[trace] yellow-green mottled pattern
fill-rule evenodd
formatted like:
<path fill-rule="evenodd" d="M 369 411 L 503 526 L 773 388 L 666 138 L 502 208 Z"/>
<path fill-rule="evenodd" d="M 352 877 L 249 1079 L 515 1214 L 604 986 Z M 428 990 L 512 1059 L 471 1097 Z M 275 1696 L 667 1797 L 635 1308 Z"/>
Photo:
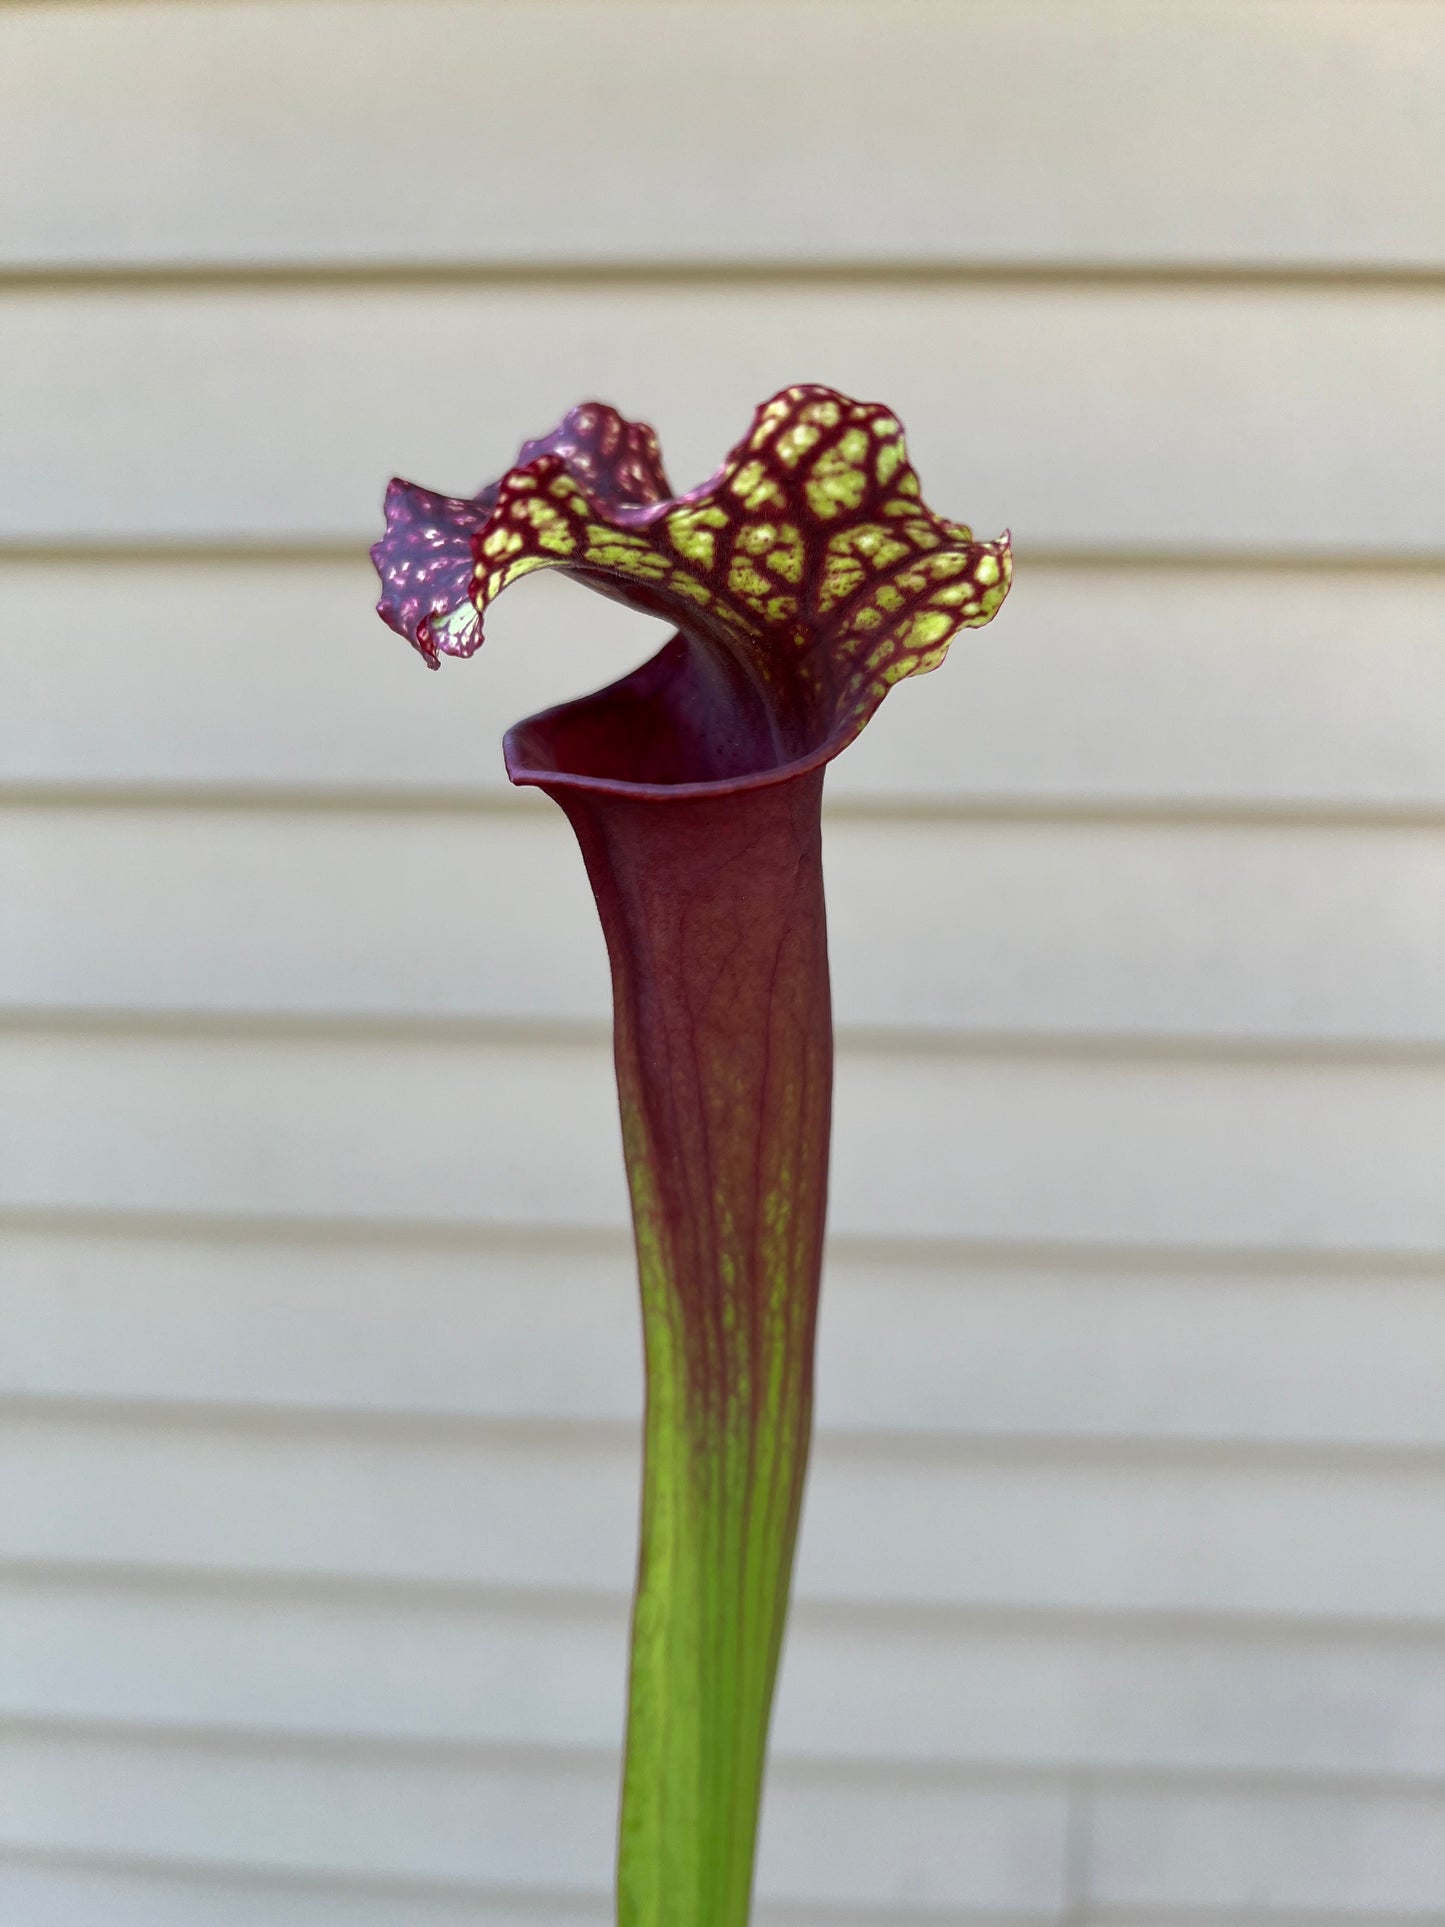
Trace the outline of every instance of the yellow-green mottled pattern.
<path fill-rule="evenodd" d="M 708 483 L 681 498 L 623 503 L 601 499 L 574 457 L 546 452 L 505 476 L 490 521 L 478 541 L 472 600 L 479 613 L 510 583 L 539 568 L 560 567 L 584 577 L 611 578 L 614 593 L 632 591 L 650 612 L 672 614 L 681 628 L 706 631 L 750 657 L 756 674 L 777 690 L 782 708 L 810 716 L 814 734 L 835 752 L 859 731 L 893 682 L 938 666 L 958 629 L 987 623 L 1005 597 L 1012 574 L 1008 541 L 978 542 L 966 526 L 941 519 L 924 505 L 897 418 L 878 405 L 853 402 L 824 388 L 788 388 L 759 409 L 749 433 Z"/>

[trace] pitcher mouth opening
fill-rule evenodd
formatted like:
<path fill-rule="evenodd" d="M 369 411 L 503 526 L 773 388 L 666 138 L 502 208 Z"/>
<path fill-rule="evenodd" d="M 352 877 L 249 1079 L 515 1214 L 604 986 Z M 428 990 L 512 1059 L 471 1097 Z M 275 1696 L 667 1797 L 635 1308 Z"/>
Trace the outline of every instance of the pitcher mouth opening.
<path fill-rule="evenodd" d="M 803 742 L 785 741 L 775 711 L 727 653 L 678 632 L 645 664 L 604 689 L 525 718 L 505 733 L 503 748 L 508 777 L 514 784 L 656 801 L 683 801 L 725 797 L 781 784 L 820 769 L 844 748 L 856 730 L 811 728 Z"/>

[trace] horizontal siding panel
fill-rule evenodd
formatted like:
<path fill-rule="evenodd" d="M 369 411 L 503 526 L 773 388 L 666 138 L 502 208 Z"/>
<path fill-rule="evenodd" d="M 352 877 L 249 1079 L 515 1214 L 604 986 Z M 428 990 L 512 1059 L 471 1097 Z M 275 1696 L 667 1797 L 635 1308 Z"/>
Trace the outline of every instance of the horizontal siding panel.
<path fill-rule="evenodd" d="M 607 1897 L 600 1892 L 591 1900 L 490 1893 L 466 1897 L 447 1887 L 387 1882 L 360 1884 L 346 1880 L 247 1873 L 235 1867 L 208 1871 L 185 1861 L 168 1868 L 151 1863 L 127 1867 L 123 1858 L 6 1853 L 0 1849 L 0 1917 L 32 1927 L 226 1927 L 397 1927 L 400 1909 L 409 1927 L 554 1927 L 608 1927 L 613 1915 Z"/>
<path fill-rule="evenodd" d="M 572 403 L 594 393 L 657 425 L 677 485 L 709 475 L 767 394 L 803 377 L 886 400 L 902 414 L 930 502 L 990 533 L 1010 524 L 1025 562 L 1030 545 L 1355 556 L 1445 555 L 1437 506 L 1445 492 L 1445 289 L 1343 287 L 908 286 L 713 286 L 664 281 L 652 286 L 120 290 L 74 295 L 19 290 L 0 302 L 0 416 L 7 422 L 7 486 L 0 493 L 0 535 L 14 541 L 373 539 L 386 477 L 397 471 L 449 491 L 473 490 Z"/>
<path fill-rule="evenodd" d="M 612 1868 L 616 1794 L 614 1762 L 512 1761 L 497 1764 L 330 1750 L 319 1753 L 29 1732 L 9 1743 L 0 1832 L 12 1846 L 261 1863 L 280 1870 L 537 1886 L 556 1896 L 605 1892 Z M 758 1871 L 758 1892 L 767 1899 L 806 1905 L 982 1907 L 1046 1913 L 1059 1905 L 1063 1863 L 1064 1795 L 1052 1787 L 830 1781 L 795 1769 L 773 1774 Z"/>
<path fill-rule="evenodd" d="M 1445 1276 L 1403 1277 L 1363 1266 L 1330 1273 L 1060 1259 L 1054 1264 L 862 1254 L 843 1246 L 828 1257 L 820 1335 L 818 1420 L 825 1428 L 1005 1437 L 1185 1440 L 1440 1448 L 1445 1442 L 1438 1359 L 1445 1353 Z M 597 1247 L 448 1249 L 395 1240 L 370 1246 L 11 1232 L 0 1233 L 0 1389 L 26 1397 L 445 1418 L 635 1421 L 642 1405 L 639 1329 L 632 1261 L 620 1238 Z"/>
<path fill-rule="evenodd" d="M 1445 150 L 1435 109 L 1445 84 L 1445 37 L 1434 9 L 1406 4 L 1038 4 L 1025 0 L 893 5 L 639 4 L 416 4 L 172 5 L 159 19 L 134 6 L 40 9 L 6 24 L 0 258 L 28 263 L 436 260 L 983 261 L 1438 264 L 1445 249 Z M 474 112 L 427 117 L 425 191 L 418 191 L 415 118 L 398 93 L 398 76 L 418 68 L 474 75 Z M 58 97 L 71 104 L 64 131 L 45 108 Z"/>
<path fill-rule="evenodd" d="M 1394 1797 L 1365 1794 L 1267 1794 L 1255 1790 L 1192 1794 L 1149 1791 L 1102 1794 L 1093 1806 L 1091 1884 L 1100 1902 L 1144 1907 L 1237 1908 L 1267 1919 L 1274 1909 L 1330 1910 L 1329 1919 L 1353 1918 L 1357 1911 L 1394 1912 L 1400 1917 L 1433 1918 L 1445 1888 L 1445 1799 L 1436 1792 Z"/>
<path fill-rule="evenodd" d="M 1437 1147 L 1445 1135 L 1445 1076 L 1431 1068 L 1075 1056 L 852 1052 L 839 1065 L 832 1227 L 843 1234 L 1255 1247 L 1342 1246 L 1411 1253 L 1445 1248 Z M 25 1207 L 211 1212 L 482 1224 L 620 1225 L 625 1211 L 610 1055 L 605 1043 L 355 1042 L 342 1039 L 169 1037 L 11 1032 L 0 1037 L 0 1071 L 12 1096 L 0 1125 L 0 1204 Z"/>
<path fill-rule="evenodd" d="M 1445 841 L 1437 829 L 1272 828 L 1166 824 L 865 822 L 846 818 L 831 825 L 825 844 L 836 1020 L 844 1026 L 949 1032 L 1381 1040 L 1445 1044 Z M 606 1020 L 611 1003 L 604 949 L 573 837 L 559 813 L 476 819 L 457 814 L 0 808 L 0 1006 L 51 1009 L 237 1011 L 372 1016 Z"/>
<path fill-rule="evenodd" d="M 1445 839 L 1437 829 L 1405 832 L 1073 824 L 951 825 L 846 822 L 832 826 L 825 847 L 837 1016 L 843 1024 L 980 1032 L 1283 1039 L 1366 1038 L 1404 1042 L 1445 1041 Z"/>
<path fill-rule="evenodd" d="M 1438 1620 L 1445 1616 L 1445 1550 L 1436 1527 L 1445 1495 L 1445 1472 L 1437 1462 L 1387 1465 L 1148 1451 L 902 1449 L 824 1438 L 815 1454 L 800 1556 L 802 1598 L 942 1605 Z M 624 1592 L 631 1582 L 637 1482 L 636 1446 L 630 1432 L 595 1434 L 564 1428 L 492 1428 L 475 1436 L 306 1425 L 164 1423 L 34 1412 L 9 1415 L 0 1472 L 0 1558 L 435 1583 Z"/>
<path fill-rule="evenodd" d="M 1297 1911 L 1271 1908 L 1262 1913 L 1254 1907 L 1220 1909 L 1198 1908 L 1188 1904 L 1181 1908 L 1135 1910 L 1128 1907 L 1090 1906 L 1078 1916 L 1080 1927 L 1419 1927 L 1419 1912 L 1361 1910 L 1354 1908 Z"/>
<path fill-rule="evenodd" d="M 894 690 L 883 714 L 828 772 L 829 797 L 961 802 L 1445 808 L 1445 573 L 1251 571 L 1241 583 L 1215 569 L 1031 567 L 1024 563 L 999 622 L 960 640 L 942 671 Z M 662 640 L 664 629 L 556 577 L 532 577 L 495 605 L 483 656 L 435 679 L 372 614 L 376 576 L 363 561 L 273 563 L 0 562 L 0 608 L 15 635 L 47 636 L 60 610 L 80 611 L 60 646 L 11 649 L 0 662 L 0 784 L 264 786 L 490 796 L 506 791 L 499 737 L 519 717 L 622 675 Z"/>
<path fill-rule="evenodd" d="M 1445 1672 L 1440 1641 L 1335 1639 L 1293 1630 L 1289 1637 L 1151 1631 L 1147 1625 L 1003 1627 L 978 1621 L 939 1626 L 879 1613 L 823 1616 L 805 1606 L 792 1617 L 773 1730 L 773 1758 L 1043 1770 L 1065 1766 L 1107 1773 L 1235 1772 L 1408 1777 L 1445 1774 Z M 480 1598 L 461 1604 L 337 1594 L 315 1597 L 131 1582 L 111 1587 L 92 1577 L 78 1582 L 0 1579 L 0 1706 L 11 1718 L 177 1728 L 486 1746 L 618 1749 L 624 1717 L 626 1601 L 581 1608 Z"/>
<path fill-rule="evenodd" d="M 65 1583 L 0 1577 L 0 1705 L 10 1719 L 187 1728 L 506 1747 L 620 1749 L 626 1694 L 627 1602 L 621 1593 L 607 1604 L 470 1599 L 461 1606 L 393 1595 L 381 1603 L 353 1596 L 272 1597 L 152 1584 Z M 823 1638 L 827 1650 L 860 1643 Z M 113 1663 L 117 1649 L 127 1654 L 123 1669 Z"/>
<path fill-rule="evenodd" d="M 609 1894 L 562 1897 L 550 1892 L 488 1889 L 471 1883 L 366 1880 L 181 1861 L 163 1864 L 84 1854 L 7 1853 L 0 1848 L 0 1911 L 27 1927 L 198 1927 L 368 1927 L 395 1927 L 402 1916 L 409 1927 L 609 1927 L 615 1916 Z M 756 1927 L 898 1927 L 911 1921 L 931 1927 L 929 1910 L 815 1907 L 761 1900 L 751 1910 Z M 952 1908 L 946 1918 L 967 1927 L 1049 1927 L 1055 1914 Z"/>

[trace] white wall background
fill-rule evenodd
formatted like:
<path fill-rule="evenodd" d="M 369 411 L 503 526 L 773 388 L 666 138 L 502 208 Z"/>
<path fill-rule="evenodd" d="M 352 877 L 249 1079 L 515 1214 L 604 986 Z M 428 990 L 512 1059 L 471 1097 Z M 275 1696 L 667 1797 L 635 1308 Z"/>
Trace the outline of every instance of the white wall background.
<path fill-rule="evenodd" d="M 431 679 L 374 618 L 366 547 L 389 473 L 470 490 L 577 398 L 596 393 L 658 424 L 678 486 L 708 473 L 764 394 L 812 378 L 897 406 L 936 505 L 1017 539 L 1018 586 L 1000 621 L 889 705 L 832 776 L 829 844 L 841 1053 L 834 1231 L 821 1346 L 821 1422 L 762 1853 L 759 1918 L 780 1927 L 1382 1927 L 1445 1917 L 1445 16 L 1438 0 L 217 0 L 0 7 L 0 1346 L 8 1439 L 0 1467 L 0 1918 L 17 1927 L 588 1927 L 607 1918 L 640 1389 L 598 937 L 562 818 L 504 787 L 496 737 L 526 709 L 600 682 L 654 644 L 634 619 L 553 581 L 508 596 L 481 659 Z"/>

